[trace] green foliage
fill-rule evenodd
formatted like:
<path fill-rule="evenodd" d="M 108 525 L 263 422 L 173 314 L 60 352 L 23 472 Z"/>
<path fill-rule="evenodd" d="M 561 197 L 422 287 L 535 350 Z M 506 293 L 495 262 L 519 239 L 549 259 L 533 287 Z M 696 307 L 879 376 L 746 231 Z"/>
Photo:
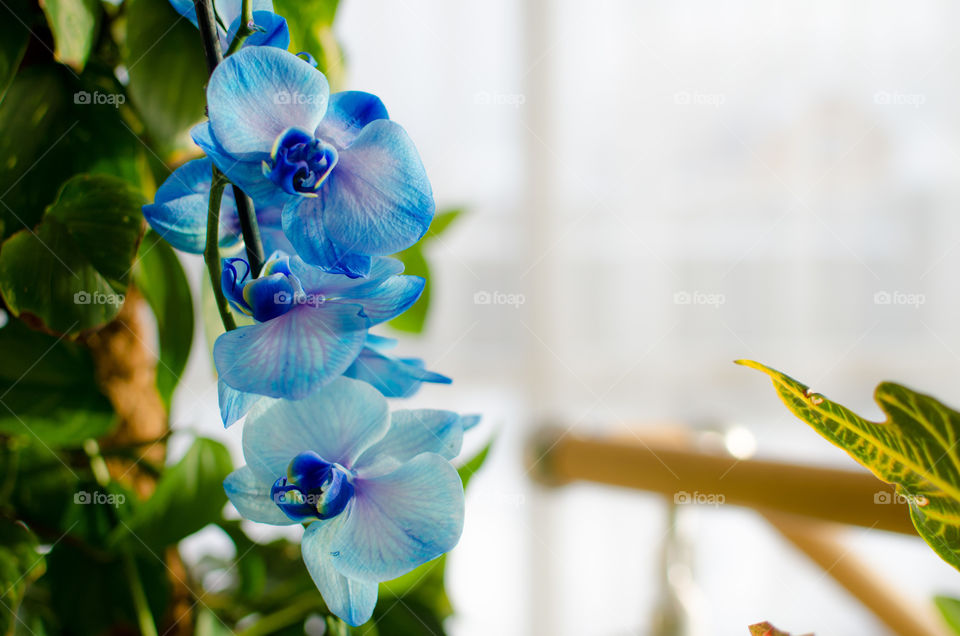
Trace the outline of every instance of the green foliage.
<path fill-rule="evenodd" d="M 0 434 L 41 440 L 49 447 L 80 446 L 85 439 L 98 437 L 110 431 L 115 423 L 112 407 L 95 383 L 93 363 L 88 350 L 71 342 L 31 330 L 19 321 L 11 320 L 0 331 L 0 347 L 4 361 L 0 370 Z"/>
<path fill-rule="evenodd" d="M 772 380 L 777 392 L 787 407 L 829 441 L 844 450 L 883 481 L 896 484 L 909 505 L 911 518 L 918 532 L 939 556 L 960 570 L 960 455 L 957 446 L 960 435 L 960 414 L 930 397 L 893 383 L 886 382 L 878 385 L 874 398 L 888 418 L 883 422 L 869 422 L 845 407 L 830 401 L 789 376 L 752 361 L 739 361 L 739 363 L 766 373 Z"/>
<path fill-rule="evenodd" d="M 394 256 L 403 262 L 405 266 L 404 274 L 420 276 L 426 279 L 427 283 L 421 296 L 409 310 L 387 323 L 393 328 L 399 331 L 411 333 L 421 333 L 424 329 L 430 305 L 431 293 L 430 287 L 431 275 L 429 264 L 424 254 L 424 250 L 432 243 L 436 241 L 462 213 L 463 209 L 452 209 L 437 213 L 428 231 L 421 241 Z"/>
<path fill-rule="evenodd" d="M 16 315 L 27 314 L 52 331 L 59 333 L 75 333 L 105 324 L 119 312 L 142 229 L 141 207 L 145 201 L 138 192 L 121 180 L 103 175 L 78 175 L 65 184 L 56 201 L 47 211 L 36 231 L 24 229 L 7 239 L 0 250 L 0 290 L 9 309 Z"/>
<path fill-rule="evenodd" d="M 123 430 L 115 431 L 119 418 L 98 384 L 110 375 L 96 368 L 88 346 L 93 332 L 114 320 L 131 283 L 140 291 L 155 316 L 158 329 L 157 389 L 167 409 L 193 344 L 195 313 L 206 315 L 205 305 L 195 312 L 188 282 L 175 251 L 150 231 L 143 240 L 142 204 L 152 195 L 156 182 L 196 151 L 188 130 L 204 118 L 206 67 L 197 30 L 164 0 L 125 0 L 119 8 L 93 0 L 7 0 L 0 27 L 0 293 L 6 324 L 0 327 L 0 507 L 0 634 L 79 634 L 134 633 L 144 612 L 151 614 L 162 634 L 172 626 L 171 581 L 183 577 L 194 607 L 195 633 L 205 636 L 228 634 L 243 620 L 249 634 L 302 634 L 306 617 L 328 612 L 302 561 L 298 543 L 283 539 L 261 544 L 246 534 L 240 522 L 225 519 L 223 480 L 233 466 L 226 447 L 209 439 L 196 439 L 180 462 L 155 466 L 147 451 L 166 440 L 132 442 L 126 416 Z M 382 603 L 364 633 L 443 633 L 443 621 L 453 611 L 444 589 L 445 557 L 381 586 Z M 344 80 L 342 52 L 332 29 L 338 1 L 276 0 L 276 10 L 289 21 L 293 50 L 312 53 L 336 90 Z M 236 545 L 235 558 L 207 557 L 172 576 L 166 565 L 178 542 L 211 523 L 220 527 Z M 396 328 L 419 333 L 427 316 L 428 293 L 409 317 L 395 323 Z M 429 266 L 419 246 L 402 254 L 409 273 L 429 276 Z M 426 238 L 433 241 L 459 213 L 438 213 Z M 483 462 L 489 447 L 460 468 L 464 486 Z M 329 619 L 328 634 L 353 634 L 341 620 Z M 136 607 L 132 590 L 140 582 L 148 607 Z M 141 494 L 149 475 L 157 479 L 149 497 Z"/>
<path fill-rule="evenodd" d="M 65 67 L 52 63 L 41 63 L 20 70 L 0 106 L 0 178 L 0 217 L 4 237 L 26 228 L 34 228 L 65 182 L 78 173 L 108 174 L 126 180 L 133 186 L 145 192 L 152 188 L 144 147 L 120 115 L 122 109 L 108 103 L 94 103 L 94 94 L 117 101 L 123 96 L 123 88 L 102 67 L 90 65 L 79 79 Z"/>
<path fill-rule="evenodd" d="M 484 464 L 494 443 L 492 438 L 478 453 L 464 463 L 464 464 L 457 469 L 465 490 L 473 476 L 479 471 Z"/>
<path fill-rule="evenodd" d="M 6 5 L 6 9 L 13 14 L 12 18 L 8 18 L 0 21 L 0 101 L 2 101 L 7 89 L 12 81 L 26 51 L 30 33 L 28 26 L 30 18 L 28 0 L 10 0 Z"/>
<path fill-rule="evenodd" d="M 206 67 L 197 30 L 174 10 L 167 0 L 134 0 L 128 5 L 126 45 L 124 49 L 124 58 L 130 77 L 128 89 L 132 101 L 144 123 L 149 137 L 160 155 L 165 157 L 176 151 L 190 150 L 194 147 L 189 137 L 189 129 L 204 118 L 205 101 Z M 164 35 L 158 40 L 159 32 Z"/>
<path fill-rule="evenodd" d="M 126 625 L 130 630 L 136 623 L 136 615 L 131 598 L 130 589 L 121 555 L 94 551 L 84 545 L 61 541 L 48 556 L 48 572 L 41 580 L 49 596 L 53 612 L 51 632 L 65 634 L 100 634 L 118 624 Z M 145 589 L 151 612 L 156 616 L 162 616 L 170 598 L 170 586 L 167 569 L 160 557 L 152 554 L 141 554 L 134 559 L 137 573 Z"/>
<path fill-rule="evenodd" d="M 221 444 L 210 439 L 198 438 L 179 462 L 167 468 L 160 478 L 153 494 L 114 535 L 113 541 L 125 541 L 134 547 L 158 551 L 220 519 L 221 511 L 227 500 L 221 484 L 233 468 L 228 450 Z"/>
<path fill-rule="evenodd" d="M 17 611 L 22 600 L 27 586 L 43 574 L 45 567 L 44 559 L 37 551 L 37 541 L 32 532 L 23 525 L 0 517 L 0 596 L 3 600 L 4 611 L 0 611 L 0 633 L 6 634 L 10 632 L 14 624 L 13 613 Z"/>
<path fill-rule="evenodd" d="M 101 15 L 101 8 L 98 0 L 42 0 L 40 3 L 55 41 L 55 56 L 57 60 L 69 65 L 78 71 L 83 71 L 97 36 Z"/>
<path fill-rule="evenodd" d="M 340 90 L 344 79 L 343 52 L 333 33 L 332 25 L 340 0 L 322 0 L 311 2 L 304 2 L 300 0 L 275 0 L 274 5 L 275 12 L 286 17 L 291 37 L 291 51 L 296 52 L 308 52 L 314 56 L 318 63 L 318 69 L 326 74 L 334 90 Z"/>
<path fill-rule="evenodd" d="M 191 291 L 179 259 L 171 246 L 152 230 L 147 233 L 139 249 L 138 258 L 133 270 L 133 280 L 149 304 L 156 318 L 159 335 L 159 352 L 157 370 L 157 388 L 169 411 L 172 394 L 186 366 L 193 340 L 194 314 Z"/>
<path fill-rule="evenodd" d="M 960 635 L 960 600 L 944 596 L 934 596 L 934 602 L 944 621 L 953 633 Z"/>

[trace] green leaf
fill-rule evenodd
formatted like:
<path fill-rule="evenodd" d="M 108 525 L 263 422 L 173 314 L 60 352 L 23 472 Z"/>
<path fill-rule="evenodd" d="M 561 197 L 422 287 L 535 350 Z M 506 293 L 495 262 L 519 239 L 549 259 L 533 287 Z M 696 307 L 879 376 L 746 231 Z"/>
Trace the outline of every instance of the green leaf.
<path fill-rule="evenodd" d="M 431 295 L 431 278 L 429 265 L 422 252 L 422 244 L 418 243 L 404 251 L 393 256 L 404 263 L 404 274 L 422 277 L 427 281 L 420 297 L 411 307 L 388 323 L 391 328 L 402 332 L 418 334 L 424 331 Z"/>
<path fill-rule="evenodd" d="M 20 523 L 0 518 L 0 597 L 3 601 L 0 611 L 0 633 L 9 634 L 15 621 L 15 613 L 19 607 L 28 585 L 42 575 L 45 569 L 44 559 L 37 551 L 37 541 L 32 532 Z"/>
<path fill-rule="evenodd" d="M 321 0 L 313 2 L 305 2 L 301 0 L 274 0 L 275 13 L 286 17 L 291 37 L 291 50 L 295 52 L 309 52 L 317 59 L 318 67 L 328 78 L 334 91 L 343 83 L 345 70 L 342 51 L 333 33 L 332 26 L 340 0 Z"/>
<path fill-rule="evenodd" d="M 108 432 L 115 424 L 115 417 L 110 403 L 96 385 L 94 365 L 87 349 L 73 343 L 31 330 L 18 320 L 10 320 L 0 331 L 0 349 L 3 353 L 3 363 L 0 368 L 0 433 L 40 440 L 49 447 L 78 447 L 87 439 L 98 437 Z"/>
<path fill-rule="evenodd" d="M 156 317 L 159 335 L 159 358 L 157 368 L 157 382 L 158 390 L 168 410 L 173 392 L 186 366 L 193 339 L 194 315 L 191 291 L 182 267 L 175 251 L 158 235 L 151 230 L 147 234 L 140 247 L 138 259 L 133 271 L 134 283 L 143 294 Z"/>
<path fill-rule="evenodd" d="M 207 607 L 199 607 L 197 610 L 197 615 L 195 632 L 195 636 L 231 636 L 235 633 L 227 628 L 219 618 L 217 618 L 216 614 Z"/>
<path fill-rule="evenodd" d="M 101 8 L 98 0 L 41 0 L 40 4 L 45 14 L 55 42 L 55 56 L 57 60 L 72 67 L 79 72 L 83 70 L 89 56 L 97 35 L 101 14 Z"/>
<path fill-rule="evenodd" d="M 960 414 L 934 399 L 897 384 L 886 382 L 879 385 L 875 392 L 875 400 L 887 416 L 885 422 L 869 422 L 843 406 L 832 402 L 790 377 L 754 361 L 737 361 L 742 365 L 765 372 L 772 380 L 776 390 L 787 407 L 829 441 L 841 448 L 885 482 L 897 484 L 899 493 L 909 505 L 911 518 L 918 532 L 940 557 L 960 570 L 960 450 L 957 446 L 960 438 Z"/>
<path fill-rule="evenodd" d="M 423 240 L 433 239 L 444 233 L 455 220 L 463 213 L 463 209 L 456 208 L 438 212 L 435 216 Z"/>
<path fill-rule="evenodd" d="M 933 600 L 943 619 L 954 634 L 960 635 L 960 600 L 943 596 L 935 596 Z"/>
<path fill-rule="evenodd" d="M 429 264 L 424 254 L 424 247 L 439 237 L 463 213 L 462 209 L 452 209 L 437 213 L 434 218 L 428 231 L 420 242 L 393 256 L 405 264 L 404 274 L 419 276 L 427 281 L 421 296 L 407 311 L 387 323 L 394 329 L 404 332 L 417 334 L 423 332 L 429 310 L 431 297 L 430 289 L 431 275 Z"/>
<path fill-rule="evenodd" d="M 179 462 L 167 468 L 158 481 L 153 495 L 139 507 L 125 527 L 121 527 L 114 540 L 129 540 L 134 547 L 145 545 L 155 551 L 174 543 L 218 520 L 227 500 L 222 483 L 233 468 L 228 450 L 221 443 L 205 438 L 198 438 Z M 131 532 L 136 538 L 128 537 Z"/>
<path fill-rule="evenodd" d="M 27 0 L 10 0 L 5 4 L 6 11 L 10 12 L 13 16 L 5 16 L 0 22 L 0 100 L 1 102 L 16 73 L 26 51 L 30 35 L 28 25 L 31 19 L 29 12 L 29 4 Z"/>
<path fill-rule="evenodd" d="M 465 490 L 471 479 L 480 469 L 485 462 L 493 445 L 494 440 L 492 438 L 478 453 L 457 469 L 460 476 Z"/>
<path fill-rule="evenodd" d="M 56 544 L 48 556 L 48 572 L 38 583 L 46 582 L 49 587 L 50 604 L 55 618 L 63 623 L 51 633 L 62 634 L 95 634 L 120 633 L 119 625 L 136 626 L 136 612 L 133 605 L 130 584 L 120 557 L 114 553 L 92 553 L 64 540 Z M 154 617 L 161 617 L 165 614 L 170 598 L 170 574 L 165 563 L 161 560 L 163 553 L 135 555 L 135 567 L 144 589 L 151 612 Z M 122 633 L 138 633 L 126 631 Z"/>
<path fill-rule="evenodd" d="M 141 235 L 142 221 L 140 209 L 144 202 L 142 196 L 124 181 L 103 175 L 78 175 L 64 185 L 56 202 L 49 208 L 36 232 L 26 228 L 10 237 L 0 249 L 0 291 L 13 315 L 29 314 L 53 332 L 72 334 L 104 324 L 116 316 L 123 302 L 127 281 Z"/>
<path fill-rule="evenodd" d="M 127 33 L 124 60 L 129 72 L 129 92 L 132 101 L 143 120 L 152 141 L 162 155 L 193 148 L 188 130 L 205 117 L 205 86 L 207 79 L 207 70 L 197 29 L 175 11 L 167 0 L 134 0 L 128 4 Z M 158 41 L 158 33 L 163 35 Z"/>
<path fill-rule="evenodd" d="M 115 103 L 124 98 L 123 89 L 104 69 L 90 67 L 79 80 L 63 65 L 48 63 L 28 66 L 17 74 L 0 107 L 0 215 L 5 237 L 19 230 L 36 226 L 64 183 L 78 173 L 109 174 L 123 179 L 144 192 L 151 191 L 153 184 L 142 143 L 130 129 L 114 104 L 100 103 L 100 99 L 112 99 Z"/>

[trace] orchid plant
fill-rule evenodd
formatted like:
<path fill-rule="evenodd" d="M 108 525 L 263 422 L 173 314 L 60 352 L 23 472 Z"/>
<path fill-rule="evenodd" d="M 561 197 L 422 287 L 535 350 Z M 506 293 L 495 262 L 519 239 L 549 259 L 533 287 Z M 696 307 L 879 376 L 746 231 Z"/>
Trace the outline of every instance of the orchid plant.
<path fill-rule="evenodd" d="M 419 242 L 445 228 L 458 212 L 436 212 L 432 188 L 414 142 L 377 96 L 361 91 L 331 91 L 344 74 L 331 28 L 337 0 L 326 0 L 311 7 L 288 0 L 145 0 L 40 2 L 18 0 L 0 38 L 0 140 L 6 160 L 0 170 L 0 406 L 0 602 L 0 633 L 33 633 L 252 634 L 303 633 L 305 621 L 320 621 L 327 633 L 440 633 L 451 608 L 443 589 L 444 555 L 458 543 L 464 523 L 464 487 L 487 453 L 458 461 L 464 435 L 480 418 L 443 410 L 390 408 L 388 400 L 410 397 L 425 383 L 451 383 L 417 358 L 394 357 L 388 351 L 397 341 L 372 330 L 386 324 L 407 332 L 423 329 L 429 271 Z M 194 402 L 217 399 L 226 434 L 241 436 L 245 465 L 236 468 L 222 443 L 170 428 L 171 401 L 193 345 L 194 302 L 180 258 L 203 254 L 211 302 L 204 312 L 217 379 L 216 396 L 182 388 Z M 211 526 L 233 546 L 233 555 L 184 559 L 177 546 L 186 537 Z M 285 534 L 266 543 L 254 539 L 257 524 L 301 527 L 299 546 Z M 194 438 L 182 458 L 171 464 L 165 454 L 170 436 Z M 153 351 L 146 309 L 153 315 L 160 349 Z"/>

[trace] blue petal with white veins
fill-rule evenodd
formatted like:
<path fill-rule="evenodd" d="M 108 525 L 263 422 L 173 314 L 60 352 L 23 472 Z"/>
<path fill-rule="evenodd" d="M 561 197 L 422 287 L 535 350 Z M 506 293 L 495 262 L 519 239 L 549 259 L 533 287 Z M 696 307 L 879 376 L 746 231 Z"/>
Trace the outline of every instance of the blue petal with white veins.
<path fill-rule="evenodd" d="M 228 475 L 224 482 L 224 489 L 230 501 L 243 517 L 255 522 L 276 525 L 290 525 L 296 523 L 286 516 L 271 498 L 271 483 L 266 483 L 258 479 L 248 466 L 244 466 Z"/>
<path fill-rule="evenodd" d="M 458 413 L 442 410 L 419 409 L 394 411 L 391 415 L 391 427 L 387 434 L 379 441 L 368 449 L 357 461 L 354 468 L 360 477 L 368 477 L 374 474 L 381 474 L 394 470 L 422 453 L 435 453 L 449 460 L 457 456 L 462 448 L 463 430 Z"/>
<path fill-rule="evenodd" d="M 243 432 L 243 449 L 246 462 L 261 480 L 275 479 L 286 474 L 288 464 L 297 454 L 308 450 L 317 453 L 323 460 L 349 468 L 364 451 L 385 435 L 390 423 L 388 406 L 385 398 L 367 384 L 344 378 L 339 378 L 322 389 L 301 400 L 282 400 L 269 403 L 259 403 L 248 413 Z"/>
<path fill-rule="evenodd" d="M 364 127 L 352 144 L 339 152 L 338 163 L 319 190 L 315 198 L 306 199 L 295 208 L 295 218 L 285 218 L 284 228 L 293 243 L 297 245 L 296 232 L 313 232 L 311 217 L 320 216 L 327 235 L 345 251 L 374 255 L 393 254 L 409 247 L 421 238 L 428 229 L 435 210 L 431 186 L 419 156 L 410 138 L 400 126 L 389 120 L 376 120 Z"/>
<path fill-rule="evenodd" d="M 364 581 L 348 578 L 335 570 L 329 551 L 330 540 L 341 528 L 343 516 L 324 522 L 314 522 L 308 525 L 304 533 L 301 544 L 301 552 L 308 570 L 330 611 L 352 626 L 358 626 L 368 621 L 371 617 L 377 601 L 378 591 L 378 583 L 374 581 Z"/>
<path fill-rule="evenodd" d="M 367 320 L 359 315 L 361 308 L 357 305 L 328 303 L 320 307 L 300 305 L 280 316 L 259 324 L 241 327 L 223 334 L 215 342 L 213 356 L 220 378 L 234 389 L 274 397 L 296 400 L 306 396 L 343 373 L 358 355 L 365 339 Z"/>
<path fill-rule="evenodd" d="M 346 519 L 329 546 L 335 569 L 348 578 L 370 581 L 383 581 L 398 577 L 452 549 L 461 535 L 464 516 L 464 498 L 462 485 L 458 473 L 447 460 L 436 454 L 424 452 L 389 474 L 369 479 L 356 478 L 354 499 L 345 511 Z"/>
<path fill-rule="evenodd" d="M 381 100 L 375 95 L 359 91 L 342 91 L 331 95 L 327 112 L 316 131 L 317 136 L 330 141 L 340 149 L 350 145 L 363 128 L 371 122 L 380 119 L 389 119 L 387 111 Z"/>
<path fill-rule="evenodd" d="M 208 112 L 213 135 L 225 151 L 238 159 L 255 159 L 265 152 L 269 152 L 278 136 L 285 130 L 292 127 L 314 131 L 326 111 L 330 88 L 324 75 L 300 58 L 286 51 L 272 47 L 246 47 L 225 59 L 211 75 L 207 91 Z"/>

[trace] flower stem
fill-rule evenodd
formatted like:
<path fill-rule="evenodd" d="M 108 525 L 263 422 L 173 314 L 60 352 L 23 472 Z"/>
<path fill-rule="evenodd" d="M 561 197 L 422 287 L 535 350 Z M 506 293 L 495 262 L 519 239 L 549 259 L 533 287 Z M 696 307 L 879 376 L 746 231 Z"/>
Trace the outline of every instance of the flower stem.
<path fill-rule="evenodd" d="M 140 577 L 138 573 L 132 553 L 128 546 L 121 550 L 124 569 L 130 588 L 133 602 L 142 636 L 157 636 L 158 633 Z M 109 487 L 111 478 L 108 468 L 96 440 L 91 438 L 84 441 L 83 448 L 89 459 L 92 472 L 97 483 L 103 488 Z"/>
<path fill-rule="evenodd" d="M 281 609 L 273 613 L 264 616 L 248 628 L 240 632 L 238 636 L 260 636 L 274 633 L 301 620 L 312 611 L 322 611 L 326 607 L 321 597 L 315 590 L 303 594 L 294 599 Z"/>
<path fill-rule="evenodd" d="M 197 16 L 198 28 L 200 32 L 209 73 L 211 73 L 223 59 L 212 0 L 194 0 L 194 6 Z"/>
<path fill-rule="evenodd" d="M 241 19 L 238 31 L 230 44 L 226 55 L 230 55 L 240 49 L 247 37 L 251 35 L 255 32 L 253 17 L 252 4 L 251 0 L 242 0 L 241 9 Z"/>
<path fill-rule="evenodd" d="M 241 189 L 234 185 L 233 187 L 240 225 L 252 277 L 258 276 L 263 262 L 263 249 L 254 207 L 252 201 Z M 211 74 L 223 58 L 212 0 L 193 0 L 208 69 Z M 241 26 L 228 51 L 228 55 L 239 49 L 245 39 L 254 32 L 251 0 L 242 0 Z M 218 296 L 218 308 L 220 307 L 219 278 L 219 258 L 217 258 L 217 280 L 213 282 L 215 292 Z M 208 222 L 207 250 L 210 250 L 210 234 L 211 227 Z M 209 254 L 204 254 L 209 268 L 210 264 Z M 221 308 L 221 319 L 225 316 Z M 228 322 L 224 321 L 225 328 Z M 214 229 L 219 230 L 219 225 Z"/>
<path fill-rule="evenodd" d="M 221 264 L 219 250 L 219 220 L 221 203 L 223 191 L 227 181 L 220 171 L 214 166 L 212 170 L 212 178 L 208 210 L 206 240 L 204 259 L 207 267 L 219 314 L 224 327 L 228 332 L 236 328 L 236 324 L 222 289 L 221 278 Z"/>
<path fill-rule="evenodd" d="M 241 227 L 241 231 L 246 249 L 247 258 L 251 274 L 254 278 L 259 276 L 264 260 L 264 253 L 254 206 L 250 197 L 245 194 L 239 187 L 233 184 L 234 197 Z"/>
<path fill-rule="evenodd" d="M 141 579 L 140 579 L 132 553 L 129 549 L 123 549 L 123 563 L 126 576 L 129 582 L 139 625 L 142 636 L 154 636 L 158 634 Z"/>

